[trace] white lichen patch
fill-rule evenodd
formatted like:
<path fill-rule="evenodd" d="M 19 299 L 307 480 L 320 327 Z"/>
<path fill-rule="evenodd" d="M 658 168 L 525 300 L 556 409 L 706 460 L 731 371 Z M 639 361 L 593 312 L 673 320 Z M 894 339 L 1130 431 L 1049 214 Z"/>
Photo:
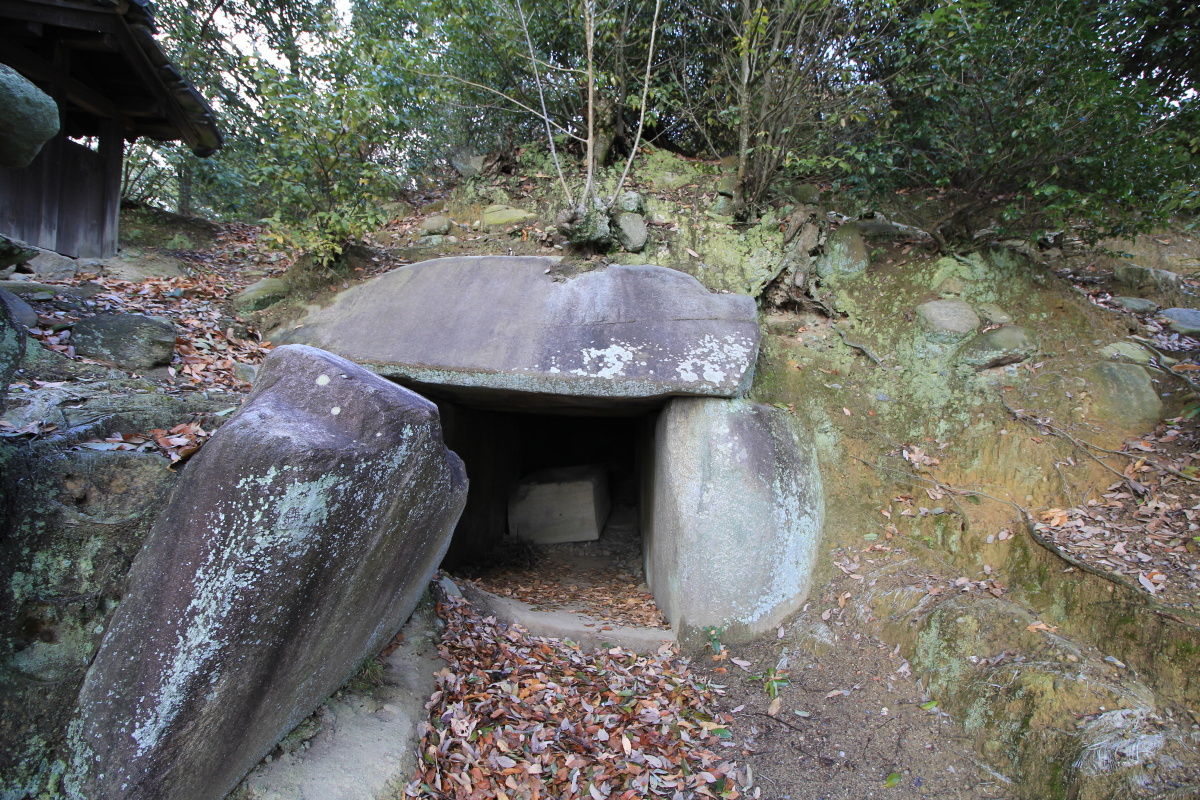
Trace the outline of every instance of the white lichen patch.
<path fill-rule="evenodd" d="M 676 366 L 676 373 L 683 380 L 690 382 L 703 382 L 715 385 L 723 384 L 731 374 L 737 379 L 750 367 L 754 351 L 754 343 L 746 337 L 733 334 L 727 334 L 721 338 L 708 334 L 686 350 Z"/>
<path fill-rule="evenodd" d="M 624 376 L 626 366 L 635 360 L 637 353 L 629 344 L 614 343 L 604 348 L 587 348 L 581 351 L 582 367 L 571 371 L 577 375 L 604 378 L 612 378 Z"/>
<path fill-rule="evenodd" d="M 323 386 L 327 385 L 330 381 L 330 376 L 323 374 L 318 376 L 315 381 L 318 386 Z"/>

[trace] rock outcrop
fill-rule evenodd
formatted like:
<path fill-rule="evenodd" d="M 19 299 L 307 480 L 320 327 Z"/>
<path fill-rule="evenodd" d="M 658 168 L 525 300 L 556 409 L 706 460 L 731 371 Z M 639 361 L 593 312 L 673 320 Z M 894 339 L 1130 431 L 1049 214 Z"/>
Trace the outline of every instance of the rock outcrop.
<path fill-rule="evenodd" d="M 330 350 L 409 386 L 434 387 L 440 395 L 466 398 L 503 395 L 511 403 L 592 406 L 677 395 L 733 397 L 749 387 L 759 340 L 755 303 L 749 296 L 710 293 L 695 278 L 664 267 L 616 265 L 573 274 L 555 259 L 532 257 L 462 257 L 432 260 L 397 269 L 340 293 L 330 306 L 307 314 L 293 330 L 272 333 L 272 341 L 301 342 Z"/>
<path fill-rule="evenodd" d="M 282 347 L 270 355 L 247 402 L 193 459 L 131 568 L 129 586 L 84 683 L 71 729 L 72 769 L 65 782 L 68 797 L 92 800 L 217 800 L 369 656 L 388 642 L 411 612 L 443 554 L 466 495 L 462 463 L 443 446 L 438 413 L 431 403 L 334 355 L 306 347 Z"/>

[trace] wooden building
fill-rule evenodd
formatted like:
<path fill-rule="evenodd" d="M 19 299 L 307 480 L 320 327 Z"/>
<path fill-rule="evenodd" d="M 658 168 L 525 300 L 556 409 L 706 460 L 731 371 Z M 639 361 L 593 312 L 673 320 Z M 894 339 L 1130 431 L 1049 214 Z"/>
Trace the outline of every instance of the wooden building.
<path fill-rule="evenodd" d="M 116 252 L 124 144 L 143 136 L 162 141 L 182 140 L 199 156 L 208 156 L 222 144 L 212 109 L 169 60 L 155 40 L 152 10 L 148 0 L 0 0 L 0 62 L 11 66 L 56 100 L 60 110 L 61 132 L 45 146 L 31 165 L 22 169 L 0 169 L 0 233 L 73 257 L 104 257 Z M 71 139 L 99 143 L 94 149 Z"/>

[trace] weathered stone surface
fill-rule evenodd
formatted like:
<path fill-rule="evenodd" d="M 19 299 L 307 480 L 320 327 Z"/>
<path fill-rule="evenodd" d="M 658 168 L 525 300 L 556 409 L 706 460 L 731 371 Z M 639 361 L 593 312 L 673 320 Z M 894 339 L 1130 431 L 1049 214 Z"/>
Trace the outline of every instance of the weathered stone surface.
<path fill-rule="evenodd" d="M 419 232 L 424 235 L 437 236 L 443 236 L 449 234 L 453 223 L 449 216 L 442 214 L 435 214 L 424 219 L 419 223 L 418 228 Z"/>
<path fill-rule="evenodd" d="M 644 199 L 640 193 L 630 190 L 623 192 L 616 198 L 615 209 L 620 212 L 625 212 L 639 214 L 644 213 L 645 209 Z"/>
<path fill-rule="evenodd" d="M 1120 341 L 1102 347 L 1099 352 L 1102 357 L 1120 361 L 1127 361 L 1137 364 L 1146 365 L 1150 363 L 1152 357 L 1150 352 L 1143 347 L 1133 342 L 1127 341 Z"/>
<path fill-rule="evenodd" d="M 535 214 L 525 210 L 501 204 L 486 207 L 482 212 L 481 223 L 486 228 L 503 228 L 528 222 L 536 218 Z"/>
<path fill-rule="evenodd" d="M 186 275 L 184 263 L 181 259 L 162 252 L 132 248 L 124 248 L 120 254 L 103 259 L 96 259 L 89 263 L 79 262 L 80 270 L 86 272 L 101 271 L 106 276 L 134 282 L 140 282 L 151 278 L 178 277 Z"/>
<path fill-rule="evenodd" d="M 869 265 L 869 254 L 865 238 L 856 223 L 848 223 L 840 227 L 829 236 L 824 247 L 824 251 L 816 262 L 817 275 L 825 280 L 852 277 L 865 271 Z"/>
<path fill-rule="evenodd" d="M 252 311 L 261 309 L 281 300 L 288 294 L 289 290 L 288 284 L 280 278 L 268 277 L 251 284 L 235 296 L 233 301 L 235 306 L 242 311 Z"/>
<path fill-rule="evenodd" d="M 4 64 L 0 64 L 0 107 L 5 111 L 0 116 L 0 167 L 17 168 L 28 166 L 40 151 L 45 142 L 54 136 L 59 130 L 59 112 L 55 101 L 15 70 Z"/>
<path fill-rule="evenodd" d="M 509 503 L 508 514 L 510 533 L 518 539 L 540 544 L 598 540 L 609 514 L 610 504 L 606 471 L 602 466 L 584 465 L 546 470 L 525 477 L 520 480 Z"/>
<path fill-rule="evenodd" d="M 55 429 L 35 439 L 0 438 L 0 493 L 6 512 L 0 515 L 0 797 L 61 797 L 54 791 L 65 755 L 60 750 L 79 687 L 109 618 L 123 592 L 128 569 L 178 473 L 169 470 L 169 460 L 157 454 L 72 448 L 73 443 L 117 431 L 140 431 L 167 427 L 197 417 L 208 431 L 217 428 L 222 418 L 207 414 L 237 404 L 236 396 L 204 398 L 198 392 L 172 396 L 155 393 L 147 383 L 124 389 L 93 377 L 90 382 L 37 387 L 11 396 L 4 422 L 19 428 L 35 422 Z M 53 378 L 41 370 L 25 374 Z"/>
<path fill-rule="evenodd" d="M 648 230 L 644 219 L 640 214 L 629 212 L 621 212 L 616 214 L 613 221 L 614 233 L 617 242 L 622 249 L 631 252 L 639 252 L 645 247 L 648 236 Z"/>
<path fill-rule="evenodd" d="M 1148 314 L 1153 313 L 1159 309 L 1159 304 L 1151 300 L 1137 297 L 1116 296 L 1112 298 L 1114 304 L 1128 311 L 1139 314 Z"/>
<path fill-rule="evenodd" d="M 1100 362 L 1089 367 L 1085 372 L 1089 394 L 1092 398 L 1094 412 L 1103 420 L 1123 427 L 1136 426 L 1152 427 L 1160 420 L 1162 413 L 1162 403 L 1145 368 L 1136 364 L 1109 362 Z"/>
<path fill-rule="evenodd" d="M 1192 336 L 1200 335 L 1200 310 L 1188 308 L 1169 308 L 1161 311 L 1160 315 L 1168 320 L 1168 326 L 1173 330 L 1183 335 Z"/>
<path fill-rule="evenodd" d="M 72 327 L 70 340 L 79 355 L 110 363 L 120 367 L 136 370 L 169 364 L 173 355 L 176 337 L 174 325 L 169 319 L 135 314 L 104 313 L 81 320 Z"/>
<path fill-rule="evenodd" d="M 1180 283 L 1179 275 L 1171 271 L 1138 265 L 1131 263 L 1119 263 L 1114 268 L 1114 280 L 1117 285 L 1132 291 L 1167 292 L 1178 288 Z"/>
<path fill-rule="evenodd" d="M 1037 352 L 1038 346 L 1033 334 L 1026 328 L 1010 325 L 987 331 L 976 336 L 962 347 L 958 355 L 962 362 L 978 370 L 1018 363 L 1031 357 Z"/>
<path fill-rule="evenodd" d="M 329 307 L 309 313 L 291 331 L 271 333 L 272 341 L 311 343 L 366 365 L 385 376 L 465 397 L 502 393 L 525 404 L 602 405 L 608 399 L 655 398 L 671 395 L 735 396 L 749 387 L 759 339 L 755 302 L 748 296 L 709 293 L 695 278 L 663 267 L 618 265 L 572 275 L 566 273 L 555 259 L 528 257 L 461 257 L 432 260 L 396 269 L 341 293 Z"/>
<path fill-rule="evenodd" d="M 14 265 L 24 263 L 38 254 L 36 249 L 24 243 L 4 235 L 0 233 L 0 270 Z"/>
<path fill-rule="evenodd" d="M 466 495 L 462 463 L 443 446 L 436 408 L 429 402 L 334 355 L 305 347 L 277 348 L 263 365 L 258 384 L 244 405 L 191 462 L 131 569 L 128 589 L 84 682 L 71 734 L 72 768 L 65 781 L 68 797 L 92 800 L 218 800 L 283 736 L 394 635 L 413 608 L 443 554 Z"/>
<path fill-rule="evenodd" d="M 37 248 L 37 255 L 28 260 L 27 264 L 39 280 L 66 280 L 74 277 L 77 273 L 77 265 L 75 260 L 52 251 Z"/>
<path fill-rule="evenodd" d="M 980 326 L 980 319 L 970 305 L 962 300 L 932 300 L 916 307 L 918 319 L 926 332 L 934 339 L 944 341 L 956 341 L 964 338 Z"/>
<path fill-rule="evenodd" d="M 995 303 L 983 303 L 978 308 L 978 313 L 982 317 L 983 321 L 990 325 L 1006 325 L 1010 324 L 1014 321 L 1013 317 Z"/>
<path fill-rule="evenodd" d="M 646 536 L 647 579 L 657 601 L 682 641 L 692 641 L 707 627 L 723 628 L 722 640 L 741 641 L 768 630 L 803 603 L 808 593 L 824 514 L 821 484 L 812 438 L 787 411 L 745 401 L 683 398 L 672 400 L 660 414 L 655 439 L 652 517 Z"/>
<path fill-rule="evenodd" d="M 8 291 L 0 289 L 0 303 L 6 306 L 14 322 L 24 328 L 36 327 L 38 320 L 37 312 L 22 298 Z"/>
<path fill-rule="evenodd" d="M 8 387 L 25 354 L 27 336 L 14 320 L 8 303 L 0 303 L 0 382 L 0 413 L 5 410 Z"/>

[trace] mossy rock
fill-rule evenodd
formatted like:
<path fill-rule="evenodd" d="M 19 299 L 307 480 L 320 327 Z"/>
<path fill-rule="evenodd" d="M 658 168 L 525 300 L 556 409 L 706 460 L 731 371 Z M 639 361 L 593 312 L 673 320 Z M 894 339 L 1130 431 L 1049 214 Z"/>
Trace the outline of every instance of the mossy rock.
<path fill-rule="evenodd" d="M 284 299 L 290 291 L 290 287 L 284 280 L 274 277 L 268 277 L 251 284 L 236 295 L 233 300 L 234 305 L 240 312 L 247 312 L 260 310 Z"/>
<path fill-rule="evenodd" d="M 1018 326 L 1007 325 L 981 333 L 965 344 L 959 352 L 961 362 L 977 370 L 982 370 L 1022 362 L 1034 356 L 1039 348 L 1031 330 Z"/>

